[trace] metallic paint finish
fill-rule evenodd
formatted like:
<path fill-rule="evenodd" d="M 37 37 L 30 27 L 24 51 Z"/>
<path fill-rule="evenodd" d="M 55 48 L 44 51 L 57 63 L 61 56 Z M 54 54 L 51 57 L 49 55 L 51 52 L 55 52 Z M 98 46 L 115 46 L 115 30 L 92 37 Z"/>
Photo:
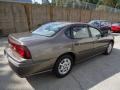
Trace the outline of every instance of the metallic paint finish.
<path fill-rule="evenodd" d="M 12 66 L 16 66 L 15 69 L 16 68 L 21 68 L 21 65 L 23 68 L 21 69 L 25 68 L 26 67 L 28 70 L 28 72 L 20 75 L 23 76 L 23 77 L 29 75 L 33 74 L 37 72 L 46 70 L 51 69 L 52 69 L 58 57 L 66 53 L 70 52 L 74 54 L 75 54 L 75 58 L 76 58 L 75 62 L 78 62 L 84 59 L 85 58 L 91 57 L 93 55 L 105 51 L 106 48 L 108 44 L 112 39 L 113 41 L 113 37 L 112 35 L 108 35 L 103 37 L 97 38 L 89 37 L 91 38 L 80 39 L 76 39 L 68 38 L 65 34 L 66 29 L 71 26 L 74 25 L 76 25 L 76 23 L 72 23 L 68 25 L 60 30 L 57 34 L 52 37 L 41 36 L 36 34 L 33 34 L 29 32 L 24 33 L 12 34 L 8 37 L 11 37 L 12 38 L 14 42 L 27 46 L 27 47 L 30 51 L 32 56 L 32 59 L 28 60 L 24 60 L 24 59 L 19 57 L 19 55 L 13 51 L 10 50 L 10 48 L 6 48 L 7 57 L 10 57 L 13 59 L 11 60 L 8 59 Z M 80 25 L 82 25 L 81 23 Z M 19 65 L 17 66 L 15 65 Z M 25 65 L 25 67 L 23 66 Z"/>

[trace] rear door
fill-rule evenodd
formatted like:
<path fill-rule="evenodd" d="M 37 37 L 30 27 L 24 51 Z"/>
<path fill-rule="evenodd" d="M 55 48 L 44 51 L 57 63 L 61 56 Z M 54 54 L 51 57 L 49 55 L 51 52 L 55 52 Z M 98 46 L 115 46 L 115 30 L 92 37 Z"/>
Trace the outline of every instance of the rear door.
<path fill-rule="evenodd" d="M 106 36 L 102 36 L 102 32 L 101 34 L 100 30 L 97 29 L 92 27 L 89 27 L 90 32 L 94 42 L 94 49 L 93 49 L 95 54 L 102 52 L 104 52 L 108 43 L 107 39 L 106 38 L 105 40 Z"/>
<path fill-rule="evenodd" d="M 75 52 L 75 54 L 76 52 L 80 61 L 80 59 L 83 60 L 83 58 L 86 58 L 92 55 L 93 44 L 93 40 L 91 36 L 90 35 L 88 28 L 88 26 L 86 25 L 76 25 L 71 28 L 71 32 L 73 39 L 73 48 Z"/>

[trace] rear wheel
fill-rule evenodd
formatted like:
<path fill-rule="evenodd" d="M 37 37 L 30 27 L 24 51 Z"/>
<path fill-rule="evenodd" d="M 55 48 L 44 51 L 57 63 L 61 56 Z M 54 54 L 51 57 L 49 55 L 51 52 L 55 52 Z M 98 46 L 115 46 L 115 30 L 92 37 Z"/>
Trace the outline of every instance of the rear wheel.
<path fill-rule="evenodd" d="M 113 42 L 110 42 L 108 45 L 108 46 L 104 54 L 107 55 L 108 55 L 112 52 L 113 46 Z"/>
<path fill-rule="evenodd" d="M 53 67 L 53 71 L 56 76 L 57 77 L 61 78 L 65 76 L 71 71 L 73 64 L 73 58 L 69 55 L 63 55 L 65 56 L 61 56 L 60 59 L 59 57 L 55 64 L 54 69 Z"/>

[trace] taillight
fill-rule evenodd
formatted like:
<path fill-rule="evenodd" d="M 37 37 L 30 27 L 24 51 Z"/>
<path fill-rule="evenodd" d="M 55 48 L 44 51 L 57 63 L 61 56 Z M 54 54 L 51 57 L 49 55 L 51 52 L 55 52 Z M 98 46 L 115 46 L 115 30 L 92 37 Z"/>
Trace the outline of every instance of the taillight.
<path fill-rule="evenodd" d="M 19 45 L 15 43 L 11 42 L 11 40 L 9 38 L 8 41 L 10 45 L 11 48 L 19 54 L 22 58 L 27 59 L 31 59 L 31 55 L 30 52 L 27 47 L 23 45 Z"/>

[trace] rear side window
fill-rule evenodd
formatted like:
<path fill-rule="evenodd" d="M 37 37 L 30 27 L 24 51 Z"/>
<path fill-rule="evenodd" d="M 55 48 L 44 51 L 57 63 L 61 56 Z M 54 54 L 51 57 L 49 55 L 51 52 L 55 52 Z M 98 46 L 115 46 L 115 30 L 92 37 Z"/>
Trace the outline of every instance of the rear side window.
<path fill-rule="evenodd" d="M 74 26 L 71 30 L 72 34 L 74 39 L 87 38 L 89 37 L 89 32 L 87 27 L 85 26 Z"/>
<path fill-rule="evenodd" d="M 95 28 L 89 27 L 89 29 L 91 33 L 92 37 L 98 37 L 96 36 L 101 35 L 100 31 Z"/>

